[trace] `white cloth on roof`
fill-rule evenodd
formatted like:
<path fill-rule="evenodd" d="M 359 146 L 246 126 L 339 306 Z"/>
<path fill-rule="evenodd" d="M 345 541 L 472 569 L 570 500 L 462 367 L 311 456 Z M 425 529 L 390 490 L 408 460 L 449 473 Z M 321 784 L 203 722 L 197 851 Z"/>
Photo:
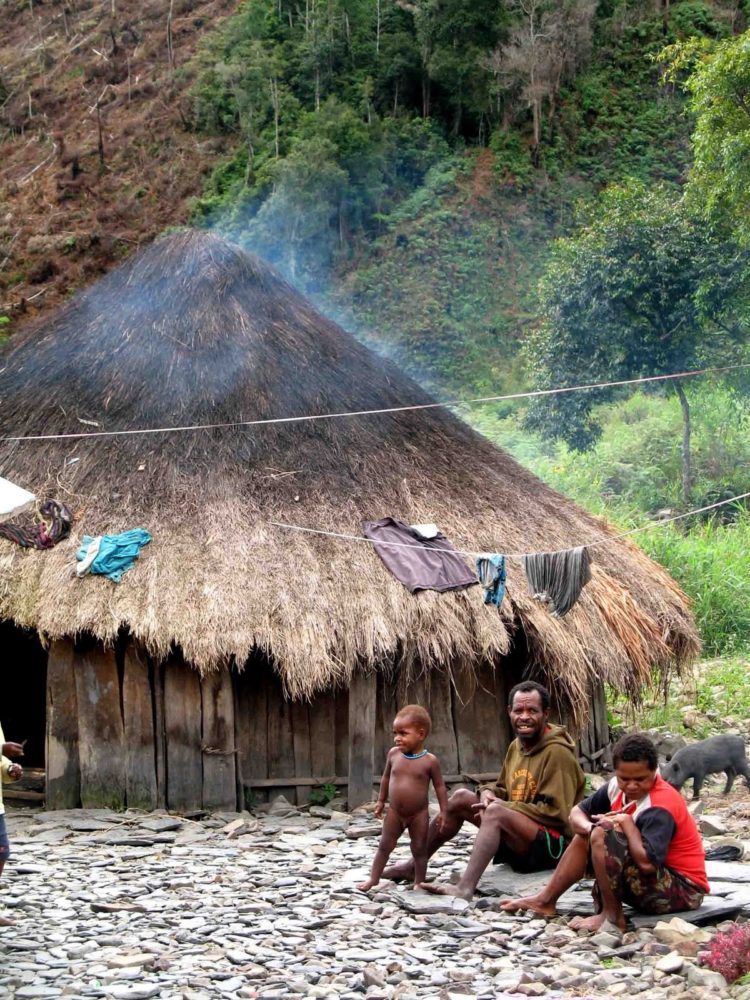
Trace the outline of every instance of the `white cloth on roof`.
<path fill-rule="evenodd" d="M 10 514 L 36 499 L 35 495 L 4 478 L 0 477 L 0 515 L 5 515 Z"/>

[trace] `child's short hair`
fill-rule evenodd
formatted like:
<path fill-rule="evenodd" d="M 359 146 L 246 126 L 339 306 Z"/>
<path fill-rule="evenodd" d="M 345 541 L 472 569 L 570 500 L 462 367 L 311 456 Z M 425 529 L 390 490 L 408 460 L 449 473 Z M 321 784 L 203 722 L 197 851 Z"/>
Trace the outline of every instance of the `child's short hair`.
<path fill-rule="evenodd" d="M 409 704 L 398 710 L 396 718 L 401 719 L 407 718 L 421 728 L 425 729 L 425 735 L 429 735 L 431 728 L 431 718 L 428 712 L 422 706 L 414 704 Z"/>

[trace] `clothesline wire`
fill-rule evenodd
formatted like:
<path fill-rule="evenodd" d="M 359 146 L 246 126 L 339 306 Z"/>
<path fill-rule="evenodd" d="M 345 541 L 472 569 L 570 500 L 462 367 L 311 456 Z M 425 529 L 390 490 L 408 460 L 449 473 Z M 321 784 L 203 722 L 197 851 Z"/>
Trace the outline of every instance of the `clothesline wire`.
<path fill-rule="evenodd" d="M 291 423 L 386 414 L 506 401 L 527 398 L 534 398 L 574 392 L 678 379 L 723 372 L 750 367 L 749 362 L 717 367 L 711 367 L 662 375 L 658 375 L 604 382 L 589 383 L 572 386 L 533 390 L 506 394 L 373 409 L 248 420 L 185 425 L 166 427 L 74 432 L 55 434 L 25 435 L 0 435 L 0 442 L 12 442 L 65 440 L 199 431 Z"/>
<path fill-rule="evenodd" d="M 659 528 L 679 520 L 740 501 L 750 497 L 750 491 L 662 520 L 647 523 L 612 536 L 605 536 L 600 539 L 545 552 L 549 555 L 565 552 L 577 547 L 594 548 L 611 546 L 622 539 L 652 528 Z M 418 549 L 424 551 L 424 546 L 398 542 L 391 542 L 345 533 L 313 528 L 273 520 L 268 523 L 276 527 L 312 534 L 394 548 Z M 489 550 L 478 551 L 447 548 L 430 547 L 429 551 L 451 553 L 473 558 L 490 555 Z M 506 559 L 521 560 L 529 556 L 543 554 L 539 552 L 503 553 L 498 549 L 496 554 L 503 554 Z"/>

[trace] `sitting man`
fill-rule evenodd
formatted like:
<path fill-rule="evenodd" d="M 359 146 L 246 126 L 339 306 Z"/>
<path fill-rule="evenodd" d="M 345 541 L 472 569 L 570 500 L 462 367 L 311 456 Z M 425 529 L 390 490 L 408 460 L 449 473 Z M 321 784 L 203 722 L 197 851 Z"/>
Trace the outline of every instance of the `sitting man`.
<path fill-rule="evenodd" d="M 515 739 L 509 746 L 502 770 L 495 785 L 481 788 L 477 794 L 464 788 L 457 791 L 449 798 L 441 829 L 433 819 L 428 832 L 427 849 L 429 857 L 456 835 L 466 820 L 479 828 L 468 865 L 457 886 L 425 883 L 420 887 L 436 892 L 471 898 L 482 874 L 491 861 L 507 863 L 520 873 L 555 868 L 571 835 L 568 825 L 570 810 L 582 795 L 584 778 L 576 757 L 574 742 L 564 729 L 548 722 L 550 697 L 546 687 L 527 680 L 515 686 L 510 692 L 508 712 Z M 386 869 L 384 878 L 407 879 L 412 876 L 412 862 L 407 862 Z"/>
<path fill-rule="evenodd" d="M 709 889 L 700 834 L 682 796 L 659 775 L 657 751 L 652 741 L 644 734 L 634 733 L 622 738 L 613 750 L 615 775 L 608 783 L 574 808 L 570 818 L 575 835 L 547 886 L 535 896 L 508 901 L 501 905 L 505 911 L 530 910 L 546 916 L 555 916 L 555 903 L 560 895 L 585 875 L 589 853 L 595 878 L 594 895 L 596 915 L 588 918 L 575 918 L 569 925 L 577 929 L 596 930 L 607 920 L 624 930 L 623 902 L 643 913 L 658 914 L 698 909 Z"/>

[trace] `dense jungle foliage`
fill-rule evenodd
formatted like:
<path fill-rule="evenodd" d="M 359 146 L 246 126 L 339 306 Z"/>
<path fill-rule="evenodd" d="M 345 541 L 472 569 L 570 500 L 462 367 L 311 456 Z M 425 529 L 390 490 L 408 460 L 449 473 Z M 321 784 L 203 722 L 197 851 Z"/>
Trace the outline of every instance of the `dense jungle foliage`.
<path fill-rule="evenodd" d="M 695 0 L 306 0 L 251 0 L 218 27 L 193 66 L 193 128 L 236 137 L 235 155 L 215 170 L 196 208 L 196 219 L 222 230 L 270 260 L 347 327 L 397 359 L 435 391 L 466 396 L 645 376 L 747 362 L 750 297 L 750 38 L 747 0 L 727 4 Z M 466 417 L 562 491 L 629 527 L 665 508 L 676 513 L 750 490 L 748 475 L 749 369 L 736 368 L 711 378 L 674 380 L 634 394 L 630 388 L 550 397 L 527 407 L 511 403 L 467 410 Z M 712 653 L 750 648 L 749 573 L 741 554 L 750 539 L 750 523 L 742 505 L 733 505 L 716 518 L 647 531 L 637 540 L 666 564 L 692 595 L 707 646 Z"/>

